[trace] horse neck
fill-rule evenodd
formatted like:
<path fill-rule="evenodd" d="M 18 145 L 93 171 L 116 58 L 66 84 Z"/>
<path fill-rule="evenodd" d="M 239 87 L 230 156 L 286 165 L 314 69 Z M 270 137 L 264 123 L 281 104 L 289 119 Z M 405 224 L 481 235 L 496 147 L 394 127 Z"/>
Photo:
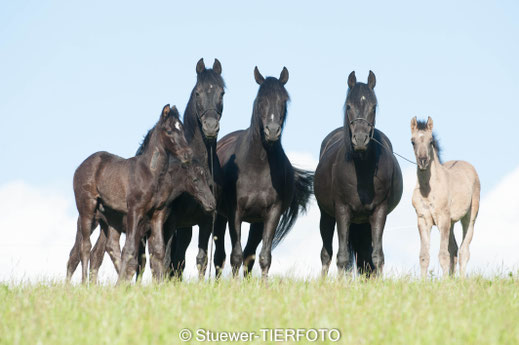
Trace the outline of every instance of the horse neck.
<path fill-rule="evenodd" d="M 166 172 L 168 166 L 170 153 L 166 150 L 162 144 L 161 144 L 158 132 L 157 125 L 153 132 L 149 143 L 141 155 L 135 157 L 139 160 L 144 161 L 145 165 L 147 166 L 154 177 L 158 177 L 162 175 Z"/>
<path fill-rule="evenodd" d="M 261 132 L 260 119 L 253 115 L 253 119 L 251 121 L 251 125 L 248 130 L 247 150 L 248 152 L 247 156 L 253 159 L 259 159 L 263 161 L 268 161 L 270 165 L 275 164 L 281 157 L 285 156 L 283 148 L 281 144 L 281 138 L 275 143 L 271 146 L 267 148 L 262 137 Z"/>
<path fill-rule="evenodd" d="M 194 158 L 195 158 L 207 165 L 207 168 L 209 165 L 209 150 L 211 146 L 215 146 L 214 143 L 207 142 L 204 138 L 200 127 L 196 110 L 196 106 L 194 98 L 192 94 L 186 108 L 184 115 L 184 126 L 185 136 L 188 143 L 193 151 Z M 215 152 L 214 147 L 213 148 L 213 152 Z"/>
<path fill-rule="evenodd" d="M 440 162 L 439 158 L 435 149 L 433 147 L 433 160 L 429 165 L 427 169 L 423 170 L 417 169 L 417 179 L 421 194 L 424 196 L 428 196 L 431 190 L 434 189 L 435 185 L 443 183 L 445 175 L 444 172 L 444 168 Z"/>

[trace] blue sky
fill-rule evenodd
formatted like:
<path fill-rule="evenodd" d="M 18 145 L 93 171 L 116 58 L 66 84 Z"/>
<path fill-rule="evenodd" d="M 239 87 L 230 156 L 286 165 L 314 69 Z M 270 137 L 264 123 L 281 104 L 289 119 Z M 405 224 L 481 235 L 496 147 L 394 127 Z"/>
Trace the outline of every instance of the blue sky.
<path fill-rule="evenodd" d="M 115 2 L 101 1 L 79 2 L 2 1 L 0 7 L 0 186 L 19 181 L 38 189 L 62 194 L 71 204 L 67 212 L 75 217 L 71 180 L 75 169 L 90 153 L 105 150 L 127 157 L 133 155 L 145 133 L 153 126 L 164 104 L 176 104 L 182 113 L 195 80 L 195 64 L 201 56 L 209 67 L 216 56 L 221 62 L 227 87 L 220 136 L 249 125 L 253 101 L 258 87 L 253 78 L 253 68 L 257 65 L 263 74 L 277 76 L 285 65 L 291 76 L 286 86 L 292 99 L 283 136 L 283 145 L 287 151 L 309 155 L 317 159 L 321 141 L 330 131 L 342 124 L 347 76 L 354 69 L 359 81 L 366 81 L 369 69 L 377 75 L 376 91 L 379 103 L 377 126 L 389 136 L 396 152 L 413 158 L 409 126 L 411 116 L 432 117 L 444 150 L 444 160 L 464 159 L 476 166 L 482 183 L 482 194 L 486 195 L 519 165 L 518 145 L 515 133 L 519 123 L 516 101 L 519 94 L 519 21 L 519 4 L 515 1 L 439 1 L 426 3 L 414 1 L 327 2 L 279 1 L 243 2 Z M 399 161 L 404 170 L 411 166 L 404 161 Z"/>
<path fill-rule="evenodd" d="M 20 1 L 1 3 L 0 15 L 0 143 L 3 168 L 0 172 L 0 182 L 21 179 L 39 185 L 53 184 L 70 186 L 73 170 L 88 154 L 104 149 L 125 156 L 132 155 L 146 131 L 154 124 L 163 105 L 167 103 L 176 104 L 182 112 L 195 81 L 194 64 L 202 56 L 210 66 L 215 56 L 221 60 L 227 85 L 221 135 L 249 124 L 252 105 L 257 89 L 252 74 L 256 64 L 265 75 L 278 75 L 284 65 L 289 69 L 290 77 L 287 87 L 292 99 L 283 142 L 286 150 L 309 152 L 317 158 L 320 142 L 328 132 L 341 124 L 347 76 L 354 69 L 359 80 L 365 80 L 370 69 L 376 73 L 379 105 L 377 124 L 392 140 L 395 150 L 412 157 L 408 125 L 412 116 L 432 116 L 447 159 L 464 159 L 473 163 L 480 172 L 484 192 L 519 163 L 516 139 L 511 129 L 518 127 L 519 119 L 514 101 L 519 93 L 518 6 L 516 2 L 452 2 L 421 4 L 414 2 L 368 2 L 292 3 L 275 1 L 252 4 L 244 2 L 149 3 L 135 2 L 91 2 L 87 3 Z"/>

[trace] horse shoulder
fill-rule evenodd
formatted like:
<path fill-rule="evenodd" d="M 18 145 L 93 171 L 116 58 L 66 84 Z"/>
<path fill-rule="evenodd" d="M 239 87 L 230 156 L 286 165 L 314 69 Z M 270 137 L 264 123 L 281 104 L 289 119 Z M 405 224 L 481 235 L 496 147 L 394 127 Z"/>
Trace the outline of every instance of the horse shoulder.
<path fill-rule="evenodd" d="M 342 140 L 340 139 L 344 139 L 343 137 L 344 130 L 343 132 L 343 127 L 338 127 L 340 128 L 337 128 L 331 132 L 323 139 L 320 150 L 320 156 L 321 158 L 324 154 L 329 149 L 334 146 Z"/>

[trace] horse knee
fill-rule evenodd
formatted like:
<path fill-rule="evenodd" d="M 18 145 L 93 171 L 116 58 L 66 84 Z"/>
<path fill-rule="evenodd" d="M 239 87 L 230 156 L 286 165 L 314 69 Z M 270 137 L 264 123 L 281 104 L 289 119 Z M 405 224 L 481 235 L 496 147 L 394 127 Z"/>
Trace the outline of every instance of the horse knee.
<path fill-rule="evenodd" d="M 81 244 L 81 259 L 84 260 L 89 258 L 92 246 L 89 238 L 85 239 L 84 239 Z"/>

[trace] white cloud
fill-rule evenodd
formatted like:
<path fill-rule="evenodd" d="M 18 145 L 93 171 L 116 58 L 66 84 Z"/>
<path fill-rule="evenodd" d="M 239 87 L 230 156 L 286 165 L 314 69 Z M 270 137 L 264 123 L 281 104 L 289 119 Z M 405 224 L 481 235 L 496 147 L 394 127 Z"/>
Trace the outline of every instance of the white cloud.
<path fill-rule="evenodd" d="M 20 181 L 15 181 L 0 186 L 0 230 L 2 234 L 0 262 L 0 280 L 41 279 L 64 279 L 69 251 L 75 238 L 77 213 L 73 200 L 51 189 L 34 187 Z M 479 216 L 475 226 L 475 234 L 471 247 L 471 258 L 469 262 L 469 272 L 493 273 L 504 268 L 516 267 L 519 263 L 519 198 L 519 167 L 504 177 L 498 185 L 482 199 Z M 411 166 L 404 170 L 404 194 L 398 207 L 389 215 L 384 237 L 384 247 L 386 258 L 386 272 L 409 273 L 418 274 L 419 235 L 416 226 L 416 216 L 410 200 L 416 180 L 416 172 Z M 299 217 L 292 231 L 273 253 L 271 274 L 299 276 L 317 276 L 321 270 L 320 253 L 322 243 L 319 231 L 320 214 L 316 203 L 313 199 L 307 214 Z M 196 278 L 195 258 L 197 253 L 197 240 L 198 232 L 194 231 L 193 239 L 187 253 L 186 277 Z M 314 169 L 318 161 L 307 153 L 288 153 L 294 165 L 308 169 Z M 439 232 L 433 229 L 431 239 L 431 268 L 439 272 L 437 256 L 439 245 Z M 100 273 L 102 279 L 115 280 L 115 271 L 107 255 Z M 337 235 L 334 241 L 334 257 L 330 273 L 335 273 L 335 256 L 337 249 Z M 248 235 L 248 224 L 244 223 L 241 242 L 245 243 Z M 226 246 L 228 257 L 231 249 L 228 235 L 226 235 Z M 227 257 L 225 275 L 230 273 L 229 261 Z M 461 233 L 459 225 L 455 230 L 458 238 Z M 254 273 L 259 275 L 259 268 L 256 264 Z M 149 278 L 150 269 L 146 269 L 145 277 Z M 79 268 L 74 279 L 79 280 Z M 96 240 L 97 232 L 92 241 Z"/>

